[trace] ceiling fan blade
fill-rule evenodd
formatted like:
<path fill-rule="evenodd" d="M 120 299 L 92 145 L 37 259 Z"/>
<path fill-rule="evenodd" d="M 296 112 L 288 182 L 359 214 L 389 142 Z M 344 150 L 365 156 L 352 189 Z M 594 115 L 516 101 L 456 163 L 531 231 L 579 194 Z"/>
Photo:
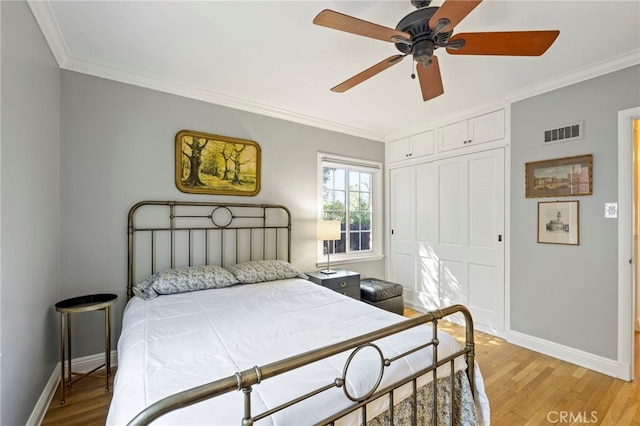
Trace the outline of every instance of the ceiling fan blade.
<path fill-rule="evenodd" d="M 408 41 L 411 39 L 411 35 L 407 33 L 366 21 L 337 12 L 331 10 L 325 9 L 316 16 L 313 21 L 314 24 L 355 34 L 388 42 L 395 42 L 392 37 L 399 37 Z"/>
<path fill-rule="evenodd" d="M 440 71 L 438 59 L 436 56 L 431 56 L 431 63 L 426 67 L 419 63 L 416 66 L 423 99 L 425 101 L 432 99 L 443 94 L 444 92 Z"/>
<path fill-rule="evenodd" d="M 496 55 L 519 56 L 539 56 L 546 52 L 559 35 L 559 31 L 553 30 L 551 31 L 527 31 L 505 32 L 465 33 L 457 34 L 449 39 L 449 43 L 459 40 L 465 40 L 464 46 L 458 49 L 447 48 L 447 52 L 451 54 L 472 55 Z"/>
<path fill-rule="evenodd" d="M 341 93 L 346 91 L 379 73 L 384 70 L 400 62 L 404 57 L 404 55 L 394 55 L 374 65 L 331 89 L 331 91 Z"/>
<path fill-rule="evenodd" d="M 481 0 L 446 0 L 439 8 L 429 21 L 429 26 L 432 30 L 436 29 L 438 22 L 442 19 L 446 19 L 450 22 L 445 26 L 439 29 L 439 32 L 446 32 L 450 31 L 460 22 L 477 6 L 483 1 Z"/>

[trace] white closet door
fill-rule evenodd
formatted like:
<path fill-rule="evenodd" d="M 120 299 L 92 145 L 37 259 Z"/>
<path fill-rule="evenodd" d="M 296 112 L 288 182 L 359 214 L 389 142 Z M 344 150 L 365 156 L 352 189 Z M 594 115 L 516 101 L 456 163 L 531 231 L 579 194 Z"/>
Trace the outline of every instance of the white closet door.
<path fill-rule="evenodd" d="M 416 188 L 415 167 L 404 167 L 390 171 L 390 204 L 391 212 L 390 269 L 389 274 L 392 281 L 403 285 L 405 299 L 410 303 L 414 303 L 416 274 L 415 265 L 415 223 Z"/>
<path fill-rule="evenodd" d="M 469 190 L 468 195 L 468 262 L 467 266 L 468 276 L 468 305 L 477 322 L 498 330 L 504 330 L 505 281 L 504 272 L 504 150 L 500 149 L 473 155 L 467 164 Z"/>
<path fill-rule="evenodd" d="M 416 228 L 418 276 L 418 297 L 423 307 L 430 309 L 460 303 L 469 307 L 477 323 L 499 330 L 504 330 L 504 149 L 499 149 L 456 157 L 418 166 L 416 190 Z"/>

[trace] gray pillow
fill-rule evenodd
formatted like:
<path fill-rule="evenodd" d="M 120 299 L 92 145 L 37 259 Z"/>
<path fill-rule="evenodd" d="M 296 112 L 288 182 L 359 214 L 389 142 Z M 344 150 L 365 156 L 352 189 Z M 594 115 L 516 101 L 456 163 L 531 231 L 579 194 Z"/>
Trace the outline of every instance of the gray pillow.
<path fill-rule="evenodd" d="M 308 277 L 288 262 L 280 260 L 262 260 L 246 262 L 234 265 L 227 268 L 241 284 L 247 284 L 299 277 L 307 280 Z"/>
<path fill-rule="evenodd" d="M 196 266 L 172 269 L 165 270 L 152 275 L 144 281 L 133 288 L 134 294 L 146 300 L 150 300 L 162 294 L 173 294 L 207 289 L 228 287 L 239 283 L 239 281 L 227 270 L 219 266 L 211 265 L 205 266 Z"/>

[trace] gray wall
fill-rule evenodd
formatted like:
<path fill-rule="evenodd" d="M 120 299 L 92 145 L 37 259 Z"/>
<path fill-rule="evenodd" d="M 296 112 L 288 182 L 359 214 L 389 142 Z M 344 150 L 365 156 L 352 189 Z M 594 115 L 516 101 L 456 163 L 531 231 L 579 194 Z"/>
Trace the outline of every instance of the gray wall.
<path fill-rule="evenodd" d="M 26 423 L 58 360 L 57 319 L 53 306 L 58 299 L 60 194 L 59 189 L 59 133 L 60 71 L 25 2 L 0 2 L 1 14 L 1 83 L 2 88 L 1 107 L 1 196 L 1 238 L 0 319 L 1 379 L 0 383 L 2 412 L 0 420 L 1 425 L 18 425 Z"/>
<path fill-rule="evenodd" d="M 323 151 L 384 162 L 384 144 L 373 141 L 306 126 L 67 71 L 61 72 L 61 296 L 65 298 L 87 293 L 112 292 L 119 295 L 114 324 L 116 335 L 119 330 L 121 312 L 125 302 L 126 274 L 126 218 L 128 210 L 134 203 L 146 199 L 192 199 L 245 202 L 268 202 L 287 205 L 292 211 L 292 263 L 304 270 L 315 270 L 315 226 L 317 206 L 316 152 Z M 175 184 L 174 141 L 176 133 L 185 129 L 257 141 L 262 147 L 262 190 L 256 197 L 223 197 L 180 193 Z M 99 332 L 103 314 L 96 312 L 87 314 L 86 319 L 75 328 L 79 336 L 91 336 L 75 344 L 76 356 L 100 353 L 103 347 Z M 384 277 L 384 261 L 348 264 L 346 267 L 368 275 Z"/>
<path fill-rule="evenodd" d="M 617 359 L 617 243 L 617 219 L 604 219 L 604 203 L 618 201 L 617 167 L 617 112 L 640 105 L 640 66 L 634 66 L 626 69 L 512 104 L 511 171 L 511 274 L 510 280 L 511 301 L 511 330 L 523 333 L 611 359 Z M 524 195 L 524 168 L 526 162 L 593 153 L 593 195 L 559 199 L 579 201 L 580 246 L 538 244 L 536 231 L 538 201 L 554 201 L 554 199 L 526 199 Z M 542 129 L 574 122 L 584 119 L 585 127 L 584 140 L 540 146 Z"/>

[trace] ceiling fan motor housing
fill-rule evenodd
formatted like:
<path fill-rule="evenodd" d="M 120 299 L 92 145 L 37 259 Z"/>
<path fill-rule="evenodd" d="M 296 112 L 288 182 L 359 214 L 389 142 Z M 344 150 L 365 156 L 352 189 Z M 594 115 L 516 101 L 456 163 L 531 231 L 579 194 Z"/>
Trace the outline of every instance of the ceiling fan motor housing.
<path fill-rule="evenodd" d="M 411 0 L 412 5 L 417 8 L 421 8 L 429 6 L 431 2 L 431 0 L 421 0 L 423 1 L 417 0 Z"/>
<path fill-rule="evenodd" d="M 407 33 L 411 35 L 411 44 L 401 43 L 395 43 L 396 48 L 404 54 L 412 54 L 416 62 L 427 63 L 433 54 L 434 50 L 441 46 L 445 46 L 453 31 L 437 33 L 434 37 L 434 32 L 429 26 L 429 21 L 438 9 L 438 7 L 423 7 L 412 12 L 406 16 L 397 24 L 396 29 Z"/>

